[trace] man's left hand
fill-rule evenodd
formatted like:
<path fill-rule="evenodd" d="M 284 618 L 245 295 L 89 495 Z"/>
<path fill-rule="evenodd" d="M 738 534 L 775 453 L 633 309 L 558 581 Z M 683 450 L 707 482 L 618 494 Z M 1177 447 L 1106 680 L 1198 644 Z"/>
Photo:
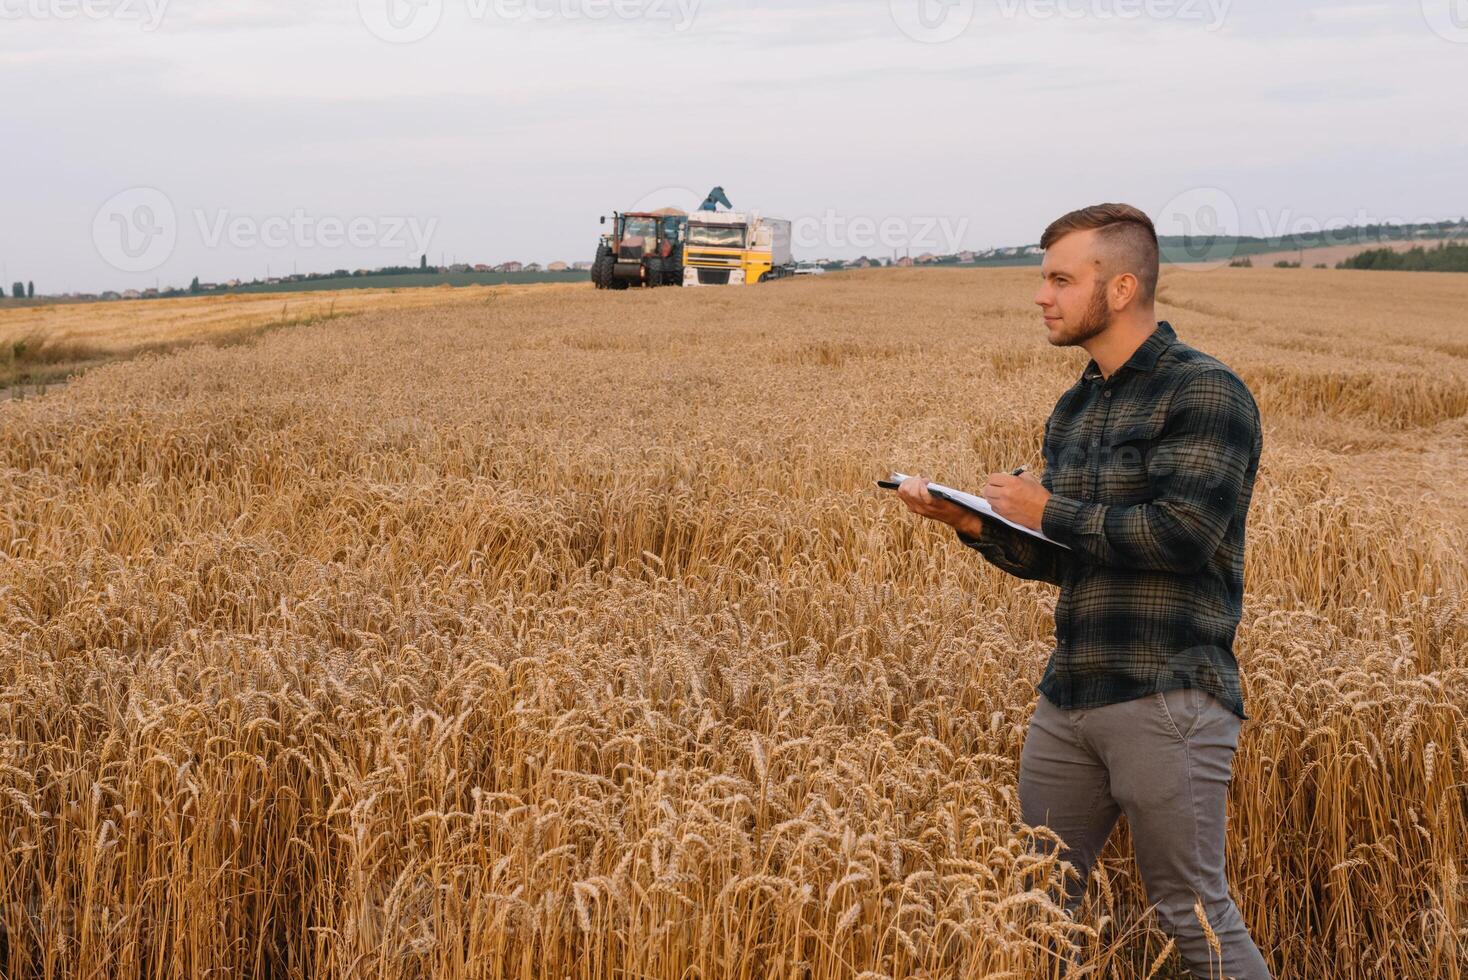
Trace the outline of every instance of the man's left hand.
<path fill-rule="evenodd" d="M 1000 516 L 1023 526 L 1036 530 L 1040 529 L 1045 505 L 1051 494 L 1033 474 L 1027 471 L 1018 476 L 1005 472 L 990 474 L 981 494 Z"/>

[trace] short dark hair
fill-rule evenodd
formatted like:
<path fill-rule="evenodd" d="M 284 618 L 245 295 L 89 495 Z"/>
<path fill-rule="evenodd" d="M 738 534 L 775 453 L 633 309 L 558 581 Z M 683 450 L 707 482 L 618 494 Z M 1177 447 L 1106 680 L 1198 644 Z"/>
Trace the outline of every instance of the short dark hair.
<path fill-rule="evenodd" d="M 1112 276 L 1126 272 L 1132 272 L 1138 280 L 1140 296 L 1145 303 L 1154 300 L 1159 273 L 1160 256 L 1156 232 L 1152 220 L 1138 208 L 1123 203 L 1103 203 L 1071 211 L 1051 223 L 1045 230 L 1040 241 L 1041 248 L 1046 249 L 1070 233 L 1081 230 L 1096 230 L 1101 244 L 1103 270 Z"/>

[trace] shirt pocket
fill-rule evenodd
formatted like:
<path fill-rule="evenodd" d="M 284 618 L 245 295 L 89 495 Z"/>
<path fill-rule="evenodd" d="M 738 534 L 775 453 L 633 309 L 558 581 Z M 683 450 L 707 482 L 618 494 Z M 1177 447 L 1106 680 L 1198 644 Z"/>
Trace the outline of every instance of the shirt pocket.
<path fill-rule="evenodd" d="M 1088 499 L 1090 478 L 1089 468 L 1091 461 L 1081 437 L 1078 423 L 1072 422 L 1052 427 L 1042 448 L 1045 469 L 1042 482 L 1054 494 L 1081 500 Z"/>
<path fill-rule="evenodd" d="M 1151 500 L 1155 495 L 1148 468 L 1158 441 L 1161 437 L 1165 420 L 1159 418 L 1131 422 L 1111 429 L 1103 441 L 1102 453 L 1099 459 L 1101 502 L 1108 504 L 1133 505 Z"/>

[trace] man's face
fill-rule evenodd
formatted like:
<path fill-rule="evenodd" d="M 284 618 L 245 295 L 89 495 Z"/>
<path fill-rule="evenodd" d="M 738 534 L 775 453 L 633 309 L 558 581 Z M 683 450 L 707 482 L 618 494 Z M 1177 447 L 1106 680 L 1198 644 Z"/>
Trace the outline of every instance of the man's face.
<path fill-rule="evenodd" d="M 1069 233 L 1053 243 L 1045 252 L 1041 267 L 1042 284 L 1034 299 L 1041 308 L 1048 331 L 1047 340 L 1054 346 L 1072 346 L 1080 344 L 1102 332 L 1110 324 L 1111 314 L 1107 293 L 1109 282 L 1102 277 L 1094 258 L 1096 231 L 1082 230 Z"/>

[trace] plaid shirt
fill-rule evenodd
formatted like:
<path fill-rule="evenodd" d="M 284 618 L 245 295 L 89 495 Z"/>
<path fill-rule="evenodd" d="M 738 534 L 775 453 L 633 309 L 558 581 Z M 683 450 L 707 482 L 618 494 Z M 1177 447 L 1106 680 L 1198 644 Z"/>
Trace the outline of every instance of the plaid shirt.
<path fill-rule="evenodd" d="M 1242 608 L 1246 517 L 1262 447 L 1261 423 L 1254 399 L 1245 384 L 1222 362 L 1179 341 L 1170 324 L 1164 321 L 1108 380 L 1091 359 L 1078 382 L 1060 398 L 1045 425 L 1043 485 L 1052 493 L 1043 510 L 1041 531 L 1072 550 L 1063 549 L 985 517 L 981 538 L 957 535 L 994 565 L 1020 578 L 1048 581 L 1062 588 L 1055 609 L 1056 644 L 1037 689 L 1060 708 L 1091 708 L 1181 687 L 1198 687 L 1213 694 L 1241 718 L 1246 717 L 1232 644 Z"/>

